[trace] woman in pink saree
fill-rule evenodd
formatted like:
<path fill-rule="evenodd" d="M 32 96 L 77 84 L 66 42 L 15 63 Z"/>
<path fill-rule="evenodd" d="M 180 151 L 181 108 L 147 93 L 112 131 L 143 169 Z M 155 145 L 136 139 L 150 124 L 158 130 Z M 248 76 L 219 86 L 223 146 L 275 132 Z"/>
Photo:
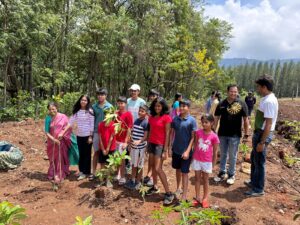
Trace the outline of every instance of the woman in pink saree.
<path fill-rule="evenodd" d="M 55 184 L 61 182 L 69 173 L 69 167 L 68 150 L 71 144 L 71 130 L 67 131 L 64 135 L 60 140 L 58 138 L 59 134 L 63 132 L 65 128 L 68 124 L 68 117 L 63 114 L 58 112 L 57 106 L 55 103 L 51 103 L 48 105 L 49 115 L 51 116 L 50 131 L 46 133 L 47 137 L 47 154 L 49 158 L 50 165 L 48 171 L 48 180 L 54 180 Z"/>

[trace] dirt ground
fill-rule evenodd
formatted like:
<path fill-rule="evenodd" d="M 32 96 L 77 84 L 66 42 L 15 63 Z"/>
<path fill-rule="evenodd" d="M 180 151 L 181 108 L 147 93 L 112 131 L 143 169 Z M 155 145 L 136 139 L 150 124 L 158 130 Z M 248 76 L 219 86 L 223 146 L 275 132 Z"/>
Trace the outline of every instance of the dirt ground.
<path fill-rule="evenodd" d="M 97 192 L 98 199 L 94 194 L 94 183 L 86 180 L 77 182 L 74 174 L 70 175 L 57 192 L 53 192 L 51 184 L 46 177 L 49 161 L 44 160 L 45 152 L 45 137 L 43 131 L 43 121 L 29 121 L 13 122 L 0 124 L 0 140 L 9 141 L 22 149 L 25 159 L 21 166 L 14 170 L 0 173 L 0 201 L 7 200 L 26 208 L 28 218 L 21 224 L 34 225 L 69 225 L 74 223 L 76 216 L 86 217 L 92 215 L 94 224 L 153 224 L 156 222 L 150 217 L 151 211 L 161 208 L 163 193 L 147 197 L 144 204 L 138 193 L 127 190 L 115 184 L 112 193 L 104 188 Z M 246 198 L 243 194 L 247 189 L 243 184 L 244 180 L 248 179 L 249 175 L 240 171 L 243 160 L 240 152 L 237 168 L 237 179 L 235 184 L 231 186 L 221 183 L 216 185 L 211 178 L 210 195 L 210 202 L 213 207 L 227 211 L 233 218 L 228 224 L 255 225 L 287 225 L 300 224 L 292 220 L 294 214 L 300 207 L 300 171 L 298 167 L 290 168 L 286 167 L 278 155 L 279 150 L 283 150 L 287 153 L 299 156 L 299 154 L 290 142 L 275 134 L 275 139 L 269 147 L 268 154 L 266 184 L 266 196 L 258 198 Z M 300 120 L 300 101 L 282 100 L 280 104 L 280 119 Z M 171 189 L 175 191 L 176 186 L 175 173 L 171 166 L 169 158 L 163 165 L 167 175 Z M 194 189 L 194 173 L 190 172 L 189 198 L 192 199 L 195 194 Z M 199 119 L 201 111 L 199 108 L 193 108 L 192 113 Z M 173 212 L 170 219 L 174 224 L 179 215 Z M 83 202 L 90 194 L 91 200 Z M 100 200 L 105 194 L 105 201 Z"/>

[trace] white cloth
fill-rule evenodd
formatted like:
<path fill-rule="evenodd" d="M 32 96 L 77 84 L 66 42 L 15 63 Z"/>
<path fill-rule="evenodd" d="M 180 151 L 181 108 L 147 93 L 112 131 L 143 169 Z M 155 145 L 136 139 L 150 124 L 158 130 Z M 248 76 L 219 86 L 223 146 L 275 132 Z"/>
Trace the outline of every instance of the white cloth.
<path fill-rule="evenodd" d="M 201 171 L 209 174 L 212 173 L 212 162 L 202 162 L 194 159 L 192 162 L 191 166 L 192 170 L 199 171 Z"/>
<path fill-rule="evenodd" d="M 86 137 L 91 135 L 93 133 L 94 129 L 94 116 L 87 110 L 79 110 L 78 112 L 70 117 L 69 123 L 72 128 L 75 124 L 75 132 L 76 136 L 82 137 Z"/>
<path fill-rule="evenodd" d="M 274 131 L 275 129 L 277 119 L 278 115 L 278 101 L 273 92 L 270 94 L 262 98 L 260 102 L 258 110 L 259 109 L 264 114 L 264 118 L 271 118 L 272 120 L 272 124 L 271 131 Z M 265 127 L 265 123 L 264 121 L 262 128 L 263 131 Z"/>

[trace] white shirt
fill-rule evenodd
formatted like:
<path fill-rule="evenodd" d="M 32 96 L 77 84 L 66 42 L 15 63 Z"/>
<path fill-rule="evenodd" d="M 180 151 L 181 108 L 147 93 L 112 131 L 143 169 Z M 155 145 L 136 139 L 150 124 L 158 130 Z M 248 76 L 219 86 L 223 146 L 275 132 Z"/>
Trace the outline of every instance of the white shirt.
<path fill-rule="evenodd" d="M 278 115 L 278 101 L 274 93 L 272 93 L 262 98 L 259 105 L 258 109 L 264 114 L 264 118 L 271 118 L 272 120 L 271 132 L 272 131 L 274 131 Z M 265 126 L 265 120 L 262 127 L 262 130 L 264 130 Z"/>

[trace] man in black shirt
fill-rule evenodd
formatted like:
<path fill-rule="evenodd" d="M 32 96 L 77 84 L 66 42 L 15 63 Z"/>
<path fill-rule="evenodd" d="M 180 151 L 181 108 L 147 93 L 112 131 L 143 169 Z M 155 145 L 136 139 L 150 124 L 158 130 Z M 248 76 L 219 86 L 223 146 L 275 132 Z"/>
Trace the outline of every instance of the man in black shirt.
<path fill-rule="evenodd" d="M 252 91 L 249 91 L 247 96 L 245 98 L 245 103 L 247 104 L 248 110 L 248 116 L 250 117 L 253 110 L 254 106 L 256 103 L 256 99 Z"/>
<path fill-rule="evenodd" d="M 219 103 L 215 112 L 215 125 L 220 121 L 220 126 L 218 131 L 218 135 L 220 140 L 220 149 L 221 153 L 220 166 L 220 171 L 217 177 L 215 177 L 215 181 L 220 181 L 228 178 L 227 181 L 228 184 L 234 184 L 236 167 L 237 156 L 241 135 L 242 137 L 242 121 L 244 121 L 244 140 L 248 139 L 248 129 L 249 125 L 247 105 L 238 98 L 238 89 L 237 85 L 229 85 L 227 89 L 228 95 L 226 99 Z M 226 174 L 226 169 L 227 157 L 229 154 L 229 165 L 228 174 Z"/>

